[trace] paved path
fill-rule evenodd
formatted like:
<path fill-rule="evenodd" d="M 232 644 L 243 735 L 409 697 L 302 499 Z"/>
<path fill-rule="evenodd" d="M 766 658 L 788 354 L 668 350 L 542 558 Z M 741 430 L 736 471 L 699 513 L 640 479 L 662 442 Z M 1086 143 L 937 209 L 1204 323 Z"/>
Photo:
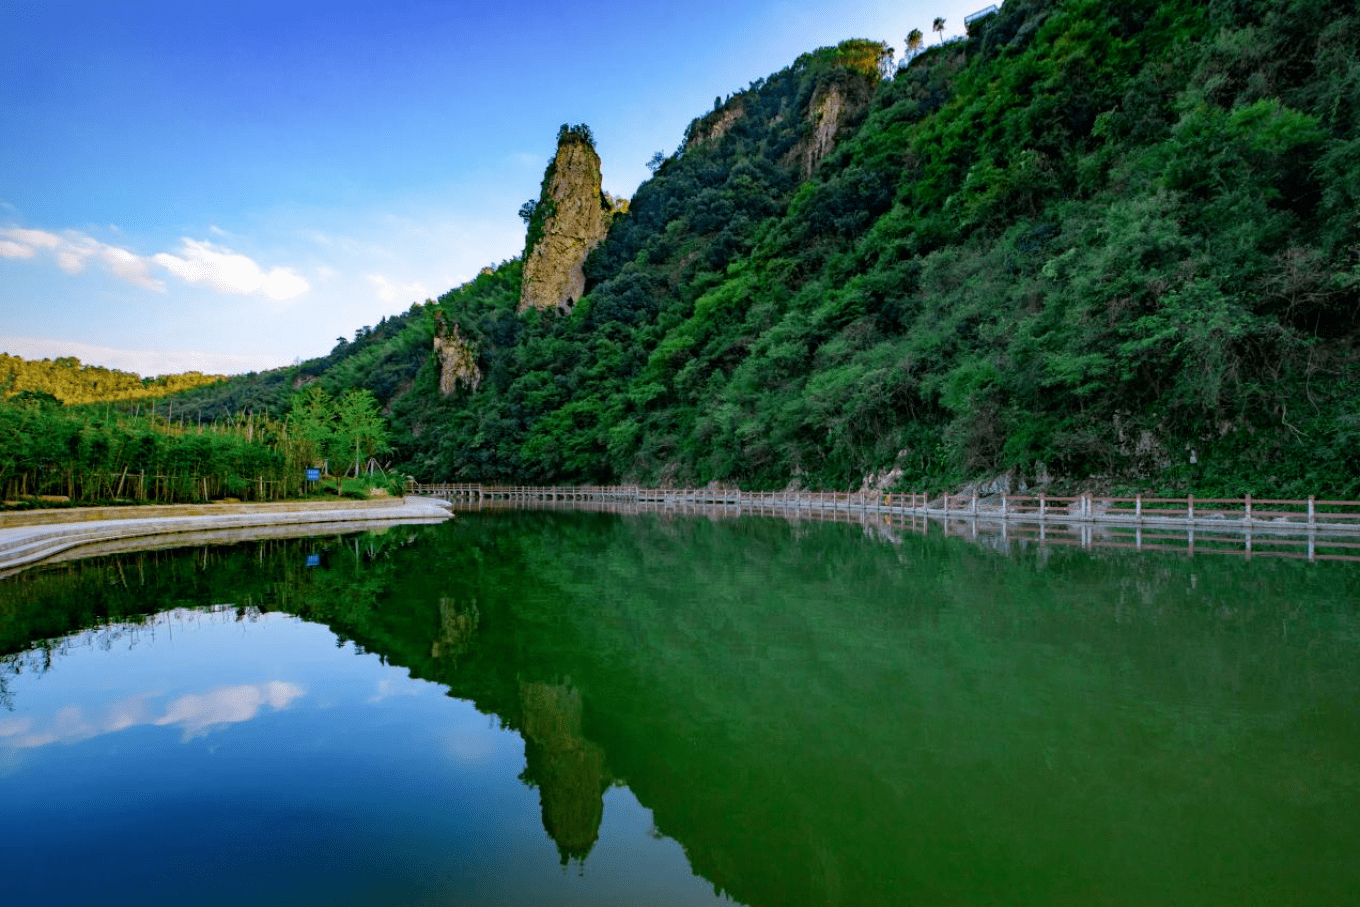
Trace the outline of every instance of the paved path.
<path fill-rule="evenodd" d="M 0 577 L 39 562 L 85 556 L 111 551 L 237 541 L 264 536 L 320 534 L 378 528 L 396 523 L 431 523 L 446 520 L 452 515 L 446 503 L 430 499 L 398 498 L 379 501 L 220 505 L 73 509 L 0 515 Z"/>

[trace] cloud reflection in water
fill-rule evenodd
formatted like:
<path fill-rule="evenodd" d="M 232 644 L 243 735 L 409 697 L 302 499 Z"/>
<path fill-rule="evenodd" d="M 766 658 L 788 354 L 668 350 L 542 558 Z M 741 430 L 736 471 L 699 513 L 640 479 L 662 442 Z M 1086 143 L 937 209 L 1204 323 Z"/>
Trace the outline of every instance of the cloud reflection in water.
<path fill-rule="evenodd" d="M 203 693 L 183 695 L 165 704 L 162 711 L 151 702 L 152 694 L 142 694 L 115 702 L 98 714 L 92 715 L 80 706 L 71 705 L 60 708 L 47 723 L 27 716 L 0 720 L 0 748 L 29 749 L 56 743 L 73 743 L 147 724 L 182 728 L 185 741 L 204 735 L 215 727 L 252 720 L 266 707 L 277 711 L 286 708 L 306 693 L 305 688 L 289 682 L 272 681 L 262 684 L 223 687 Z"/>

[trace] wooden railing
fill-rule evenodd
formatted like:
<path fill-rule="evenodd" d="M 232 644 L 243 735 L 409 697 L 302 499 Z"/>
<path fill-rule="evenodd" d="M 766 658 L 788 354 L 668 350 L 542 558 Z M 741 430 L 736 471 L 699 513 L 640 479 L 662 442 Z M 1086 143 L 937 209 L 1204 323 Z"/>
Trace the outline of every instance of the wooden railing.
<path fill-rule="evenodd" d="M 410 482 L 407 493 L 473 501 L 614 502 L 676 506 L 730 507 L 795 511 L 820 510 L 919 515 L 1013 522 L 1049 522 L 1192 526 L 1231 528 L 1325 529 L 1360 532 L 1360 501 L 1259 499 L 1177 498 L 1149 497 L 1015 495 L 1005 494 L 987 496 L 944 494 L 933 497 L 920 493 L 824 492 L 799 491 L 755 492 L 724 488 L 645 488 L 638 486 L 511 486 L 472 484 L 426 484 Z"/>

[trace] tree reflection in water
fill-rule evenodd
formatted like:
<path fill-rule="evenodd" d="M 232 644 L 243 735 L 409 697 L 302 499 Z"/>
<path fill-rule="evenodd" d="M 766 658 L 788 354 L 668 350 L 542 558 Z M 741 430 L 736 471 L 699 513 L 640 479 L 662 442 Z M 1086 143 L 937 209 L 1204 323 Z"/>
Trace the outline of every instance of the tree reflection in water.
<path fill-rule="evenodd" d="M 20 575 L 3 586 L 0 645 L 9 659 L 87 625 L 136 620 L 161 608 L 219 604 L 299 615 L 445 689 L 523 736 L 526 783 L 537 786 L 543 825 L 564 864 L 599 853 L 606 790 L 623 782 L 652 813 L 657 831 L 680 842 L 694 872 L 736 900 L 750 904 L 1077 903 L 1111 893 L 1137 903 L 1338 902 L 1360 887 L 1360 867 L 1350 857 L 1360 840 L 1360 572 L 1349 566 L 1038 547 L 999 552 L 933 534 L 883 540 L 849 525 L 557 513 L 467 514 L 444 526 L 353 540 L 279 543 L 98 561 Z M 323 553 L 320 570 L 301 566 L 314 549 Z"/>

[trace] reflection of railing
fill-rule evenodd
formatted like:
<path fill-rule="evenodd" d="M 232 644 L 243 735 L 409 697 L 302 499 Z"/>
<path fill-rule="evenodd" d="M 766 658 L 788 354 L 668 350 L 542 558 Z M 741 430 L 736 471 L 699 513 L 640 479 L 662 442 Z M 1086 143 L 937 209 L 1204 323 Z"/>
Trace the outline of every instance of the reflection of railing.
<path fill-rule="evenodd" d="M 456 501 L 534 501 L 550 503 L 591 503 L 614 502 L 642 504 L 777 508 L 795 512 L 821 510 L 975 518 L 1013 522 L 1064 522 L 1247 528 L 1324 528 L 1335 531 L 1360 531 L 1360 501 L 1257 499 L 1213 499 L 1144 497 L 1015 495 L 943 495 L 933 498 L 921 493 L 831 492 L 786 491 L 780 492 L 754 492 L 723 488 L 662 489 L 633 486 L 510 486 L 471 484 L 424 484 L 412 482 L 408 486 L 408 494 L 443 497 Z"/>
<path fill-rule="evenodd" d="M 998 519 L 994 511 L 951 508 L 947 518 L 939 507 L 925 513 L 852 508 L 843 507 L 844 493 L 837 493 L 843 506 L 792 508 L 770 502 L 769 495 L 746 493 L 740 506 L 688 502 L 638 502 L 622 500 L 553 500 L 521 497 L 470 498 L 454 504 L 455 511 L 472 512 L 561 510 L 632 515 L 648 513 L 666 516 L 689 515 L 720 519 L 759 516 L 782 518 L 794 522 L 832 522 L 858 525 L 868 532 L 897 544 L 907 534 L 925 535 L 933 527 L 947 535 L 1010 552 L 1030 545 L 1149 551 L 1182 552 L 1192 557 L 1204 554 L 1235 554 L 1248 558 L 1271 557 L 1318 561 L 1360 562 L 1360 535 L 1348 527 L 1340 530 L 1323 524 L 1259 525 L 1249 530 L 1232 523 L 1207 527 L 1108 523 L 1075 520 L 1051 510 L 1045 520 Z"/>
<path fill-rule="evenodd" d="M 1305 557 L 1310 560 L 1360 560 L 1360 502 L 1323 500 L 1161 498 L 1147 497 L 1012 495 L 939 495 L 856 492 L 753 492 L 724 488 L 660 489 L 631 486 L 520 486 L 424 484 L 411 482 L 407 493 L 444 497 L 456 504 L 486 509 L 555 508 L 603 510 L 610 512 L 687 512 L 730 515 L 765 514 L 791 518 L 859 522 L 888 534 L 936 521 L 951 535 L 998 538 L 1008 544 L 1032 539 L 1044 544 L 1198 552 L 1239 552 L 1251 556 Z"/>

